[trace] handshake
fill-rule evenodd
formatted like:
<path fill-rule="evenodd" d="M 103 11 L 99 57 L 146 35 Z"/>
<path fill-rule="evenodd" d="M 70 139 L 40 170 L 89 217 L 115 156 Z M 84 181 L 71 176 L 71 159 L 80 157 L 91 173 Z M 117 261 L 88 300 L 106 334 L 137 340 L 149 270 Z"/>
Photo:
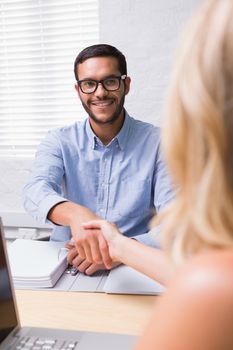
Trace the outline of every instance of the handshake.
<path fill-rule="evenodd" d="M 69 264 L 75 267 L 80 271 L 88 275 L 94 274 L 97 270 L 110 269 L 120 264 L 124 246 L 128 238 L 122 235 L 114 224 L 112 224 L 104 220 L 92 220 L 82 224 L 79 228 L 78 232 L 74 232 L 78 229 L 71 226 L 71 229 L 73 237 L 71 241 L 65 245 L 68 250 L 69 250 L 67 258 Z"/>

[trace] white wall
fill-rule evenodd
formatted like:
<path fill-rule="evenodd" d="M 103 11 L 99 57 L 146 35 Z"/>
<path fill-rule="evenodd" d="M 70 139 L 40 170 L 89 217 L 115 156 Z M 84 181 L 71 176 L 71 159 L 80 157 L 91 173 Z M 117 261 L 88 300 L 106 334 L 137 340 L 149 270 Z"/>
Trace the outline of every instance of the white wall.
<path fill-rule="evenodd" d="M 2 158 L 0 160 L 0 199 L 1 197 L 0 204 L 0 213 L 6 211 L 22 211 L 21 196 L 22 188 L 23 184 L 29 173 L 29 171 L 32 161 L 29 159 L 26 160 L 10 158 L 12 159 Z"/>
<path fill-rule="evenodd" d="M 168 80 L 170 73 L 175 44 L 179 33 L 186 19 L 200 0 L 99 0 L 100 20 L 100 42 L 112 44 L 120 49 L 125 54 L 128 64 L 128 73 L 132 79 L 132 86 L 131 91 L 126 100 L 126 108 L 131 115 L 139 119 L 160 125 L 161 121 L 161 109 L 166 90 Z M 24 213 L 21 201 L 21 191 L 24 183 L 28 175 L 32 160 L 28 159 L 1 159 L 0 155 L 0 214 L 8 220 L 14 219 L 17 215 L 4 215 L 4 213 Z"/>
<path fill-rule="evenodd" d="M 126 56 L 128 64 L 128 74 L 132 79 L 132 86 L 131 91 L 126 99 L 126 107 L 128 111 L 132 116 L 152 123 L 160 126 L 162 107 L 171 70 L 171 64 L 177 39 L 187 19 L 196 7 L 200 0 L 100 0 L 100 41 L 104 43 L 108 43 L 113 45 L 120 49 Z"/>

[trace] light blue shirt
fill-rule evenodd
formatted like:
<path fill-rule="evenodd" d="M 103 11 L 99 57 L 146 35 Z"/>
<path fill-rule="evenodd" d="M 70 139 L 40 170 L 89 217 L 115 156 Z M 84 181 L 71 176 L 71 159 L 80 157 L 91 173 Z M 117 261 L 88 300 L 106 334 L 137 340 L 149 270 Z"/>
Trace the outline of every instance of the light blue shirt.
<path fill-rule="evenodd" d="M 154 213 L 160 211 L 173 196 L 169 179 L 160 151 L 160 129 L 148 123 L 133 119 L 126 113 L 124 124 L 116 137 L 106 146 L 99 140 L 90 127 L 89 119 L 75 124 L 50 131 L 39 146 L 29 180 L 24 189 L 24 205 L 26 210 L 37 220 L 44 223 L 49 222 L 53 225 L 53 231 L 51 239 L 64 242 L 70 238 L 70 228 L 53 224 L 47 219 L 48 212 L 57 203 L 68 200 L 79 204 L 88 208 L 101 217 L 116 224 L 122 233 L 130 237 L 137 236 L 137 239 L 149 245 L 154 245 L 149 234 L 141 235 L 149 230 L 149 222 Z"/>

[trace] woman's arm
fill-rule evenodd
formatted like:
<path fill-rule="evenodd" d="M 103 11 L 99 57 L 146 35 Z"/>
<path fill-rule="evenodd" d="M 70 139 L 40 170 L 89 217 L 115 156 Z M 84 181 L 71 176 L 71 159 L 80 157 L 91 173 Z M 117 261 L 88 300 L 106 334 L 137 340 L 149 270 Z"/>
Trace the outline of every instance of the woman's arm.
<path fill-rule="evenodd" d="M 173 273 L 173 268 L 170 260 L 162 250 L 149 247 L 144 245 L 133 239 L 123 236 L 118 230 L 116 226 L 106 221 L 100 220 L 95 220 L 82 225 L 86 229 L 100 229 L 102 233 L 108 244 L 110 255 L 113 261 L 118 261 L 130 266 L 162 284 L 167 285 Z"/>

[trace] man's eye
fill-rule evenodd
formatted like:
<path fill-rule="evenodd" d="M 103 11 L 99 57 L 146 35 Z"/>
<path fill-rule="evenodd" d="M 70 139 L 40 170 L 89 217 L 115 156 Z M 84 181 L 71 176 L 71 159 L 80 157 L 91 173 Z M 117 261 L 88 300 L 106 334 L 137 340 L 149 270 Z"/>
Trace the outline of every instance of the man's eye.
<path fill-rule="evenodd" d="M 110 79 L 106 79 L 104 82 L 106 86 L 116 86 L 114 85 L 118 84 L 118 80 L 114 78 Z"/>
<path fill-rule="evenodd" d="M 96 83 L 93 81 L 84 81 L 83 84 L 84 87 L 87 88 L 91 88 L 95 87 Z"/>

